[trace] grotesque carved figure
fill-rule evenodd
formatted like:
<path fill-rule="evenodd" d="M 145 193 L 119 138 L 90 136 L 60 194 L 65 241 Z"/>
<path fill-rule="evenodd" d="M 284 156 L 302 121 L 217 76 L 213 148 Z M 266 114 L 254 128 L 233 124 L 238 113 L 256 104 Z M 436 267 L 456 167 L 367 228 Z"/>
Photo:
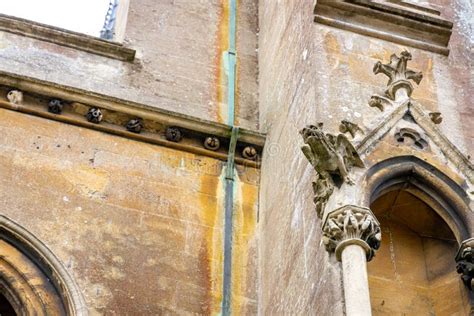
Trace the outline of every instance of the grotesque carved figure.
<path fill-rule="evenodd" d="M 182 139 L 182 134 L 181 130 L 177 127 L 168 127 L 165 132 L 165 136 L 168 141 L 176 142 L 180 142 Z"/>
<path fill-rule="evenodd" d="M 473 283 L 474 275 L 474 238 L 472 238 L 467 240 L 462 243 L 460 248 L 456 257 L 457 267 L 457 271 L 461 276 L 464 283 L 468 288 L 471 292 L 473 290 L 474 282 Z"/>
<path fill-rule="evenodd" d="M 356 124 L 346 120 L 342 120 L 340 125 L 339 127 L 339 131 L 342 133 L 350 133 L 353 139 L 356 135 L 358 131 L 359 132 L 362 134 L 364 134 L 363 130 Z"/>
<path fill-rule="evenodd" d="M 15 104 L 21 104 L 23 100 L 23 94 L 21 91 L 17 90 L 12 90 L 7 93 L 7 98 L 10 103 Z"/>
<path fill-rule="evenodd" d="M 137 119 L 132 119 L 127 123 L 126 128 L 129 131 L 135 133 L 140 133 L 143 127 L 143 124 L 141 119 L 135 118 Z"/>
<path fill-rule="evenodd" d="M 94 108 L 90 108 L 90 109 L 86 115 L 87 120 L 90 122 L 95 123 L 97 124 L 101 122 L 103 118 L 103 115 L 100 109 L 98 108 L 92 107 Z"/>
<path fill-rule="evenodd" d="M 335 184 L 333 176 L 337 176 L 350 186 L 355 182 L 350 178 L 349 173 L 352 166 L 365 167 L 357 152 L 345 135 L 341 134 L 337 136 L 328 133 L 324 133 L 322 129 L 323 125 L 321 122 L 316 126 L 310 125 L 304 128 L 300 132 L 305 143 L 302 147 L 303 152 L 317 173 L 317 179 L 313 184 L 313 188 L 315 196 L 314 200 L 318 216 L 321 217 L 325 206 L 334 189 Z"/>
<path fill-rule="evenodd" d="M 49 101 L 48 106 L 48 110 L 50 113 L 57 114 L 61 114 L 63 107 L 62 101 L 58 99 L 53 99 Z"/>

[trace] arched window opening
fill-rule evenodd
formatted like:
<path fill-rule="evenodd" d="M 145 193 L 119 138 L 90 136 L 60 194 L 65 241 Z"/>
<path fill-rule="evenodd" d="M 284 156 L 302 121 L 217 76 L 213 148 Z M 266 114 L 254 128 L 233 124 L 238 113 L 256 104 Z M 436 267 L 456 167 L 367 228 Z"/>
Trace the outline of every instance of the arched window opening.
<path fill-rule="evenodd" d="M 444 220 L 427 204 L 411 193 L 400 188 L 383 194 L 372 203 L 371 208 L 374 214 L 379 221 L 382 231 L 382 244 L 376 256 L 368 266 L 370 292 L 373 315 L 468 315 L 470 308 L 467 292 L 456 271 L 456 264 L 454 260 L 458 246 L 455 236 Z"/>
<path fill-rule="evenodd" d="M 0 239 L 0 293 L 14 310 L 19 315 L 66 315 L 66 309 L 62 301 L 61 296 L 49 277 L 45 273 L 43 269 L 34 262 L 34 258 L 32 258 L 5 239 Z"/>
<path fill-rule="evenodd" d="M 0 215 L 0 302 L 1 306 L 7 308 L 11 307 L 14 311 L 14 315 L 58 315 L 85 316 L 89 314 L 81 293 L 76 284 L 59 260 L 44 244 L 28 231 L 5 216 Z M 7 301 L 9 305 L 1 303 Z M 1 311 L 0 315 L 5 315 Z"/>
<path fill-rule="evenodd" d="M 15 316 L 17 315 L 14 309 L 10 303 L 4 295 L 0 294 L 0 315 L 3 316 Z"/>

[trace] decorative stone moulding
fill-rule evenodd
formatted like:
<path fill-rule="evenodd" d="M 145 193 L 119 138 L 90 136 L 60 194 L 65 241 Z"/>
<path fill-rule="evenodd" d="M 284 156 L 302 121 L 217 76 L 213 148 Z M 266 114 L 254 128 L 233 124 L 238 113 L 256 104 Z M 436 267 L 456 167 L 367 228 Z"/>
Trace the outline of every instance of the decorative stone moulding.
<path fill-rule="evenodd" d="M 405 142 L 408 138 L 412 142 L 413 146 L 418 149 L 425 149 L 428 145 L 428 143 L 419 132 L 411 128 L 399 128 L 395 134 L 395 137 L 398 143 L 407 143 Z"/>
<path fill-rule="evenodd" d="M 56 27 L 35 22 L 11 16 L 0 14 L 0 30 L 3 31 L 28 37 L 84 51 L 90 53 L 124 61 L 134 61 L 136 50 L 123 46 L 122 44 L 75 32 Z"/>
<path fill-rule="evenodd" d="M 453 23 L 440 17 L 440 12 L 435 10 L 402 0 L 385 1 L 381 0 L 318 0 L 314 10 L 316 22 L 360 34 L 394 42 L 400 44 L 422 49 L 445 55 L 449 54 L 448 45 L 453 27 Z"/>
<path fill-rule="evenodd" d="M 381 241 L 381 232 L 379 223 L 369 208 L 351 205 L 347 205 L 332 211 L 328 212 L 323 220 L 323 242 L 328 252 L 335 252 L 337 260 L 341 261 L 341 254 L 345 247 L 351 244 L 355 244 L 361 246 L 366 252 L 368 262 L 372 259 L 377 249 L 379 249 Z"/>
<path fill-rule="evenodd" d="M 455 259 L 457 263 L 457 272 L 460 274 L 464 284 L 467 286 L 470 291 L 473 291 L 474 285 L 473 278 L 474 280 L 474 238 L 470 238 L 462 242 Z"/>
<path fill-rule="evenodd" d="M 56 84 L 40 80 L 0 71 L 0 93 L 6 99 L 0 100 L 0 108 L 16 111 L 107 133 L 136 140 L 209 157 L 223 161 L 228 161 L 228 147 L 220 144 L 230 144 L 232 127 L 226 125 L 160 109 L 145 105 Z M 254 131 L 240 128 L 237 143 L 237 148 L 245 148 L 251 145 L 254 156 L 245 154 L 240 150 L 235 156 L 235 164 L 259 168 L 261 163 L 257 158 L 261 155 L 265 141 L 265 135 Z M 203 143 L 204 135 L 208 135 L 208 139 Z"/>
<path fill-rule="evenodd" d="M 364 168 L 364 165 L 352 143 L 347 138 L 343 133 L 336 136 L 323 131 L 323 123 L 318 123 L 318 125 L 309 125 L 300 131 L 303 138 L 304 144 L 301 148 L 304 154 L 317 173 L 315 182 L 313 180 L 314 201 L 316 208 L 317 215 L 321 218 L 328 200 L 332 194 L 336 186 L 338 181 L 351 185 L 355 184 L 349 174 L 352 167 Z"/>

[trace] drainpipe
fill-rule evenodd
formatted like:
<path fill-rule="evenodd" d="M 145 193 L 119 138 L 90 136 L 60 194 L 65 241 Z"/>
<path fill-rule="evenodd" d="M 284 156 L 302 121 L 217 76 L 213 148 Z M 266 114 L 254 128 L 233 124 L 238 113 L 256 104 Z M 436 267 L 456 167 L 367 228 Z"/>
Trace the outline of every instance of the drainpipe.
<path fill-rule="evenodd" d="M 225 212 L 224 235 L 224 265 L 223 288 L 222 316 L 231 316 L 232 264 L 232 248 L 233 226 L 234 198 L 234 182 L 235 178 L 234 169 L 234 162 L 236 146 L 239 132 L 239 128 L 234 126 L 235 116 L 235 92 L 236 70 L 236 0 L 229 0 L 229 37 L 228 50 L 226 54 L 228 82 L 228 124 L 232 129 L 227 162 L 226 166 L 225 189 Z"/>

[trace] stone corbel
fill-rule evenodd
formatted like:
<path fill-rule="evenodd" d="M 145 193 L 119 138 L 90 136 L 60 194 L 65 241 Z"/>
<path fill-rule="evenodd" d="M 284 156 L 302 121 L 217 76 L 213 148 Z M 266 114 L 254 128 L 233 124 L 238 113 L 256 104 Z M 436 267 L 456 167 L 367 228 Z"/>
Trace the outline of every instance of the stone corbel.
<path fill-rule="evenodd" d="M 358 245 L 364 249 L 368 262 L 372 259 L 376 250 L 380 247 L 381 237 L 381 232 L 379 223 L 369 208 L 351 205 L 346 205 L 327 213 L 324 219 L 323 226 L 323 241 L 328 252 L 335 252 L 337 260 L 341 261 L 341 255 L 345 247 L 352 244 Z"/>
<path fill-rule="evenodd" d="M 455 259 L 457 263 L 457 272 L 460 274 L 464 284 L 467 286 L 470 291 L 473 291 L 474 285 L 473 278 L 474 280 L 474 238 L 470 238 L 462 242 L 459 249 Z"/>

